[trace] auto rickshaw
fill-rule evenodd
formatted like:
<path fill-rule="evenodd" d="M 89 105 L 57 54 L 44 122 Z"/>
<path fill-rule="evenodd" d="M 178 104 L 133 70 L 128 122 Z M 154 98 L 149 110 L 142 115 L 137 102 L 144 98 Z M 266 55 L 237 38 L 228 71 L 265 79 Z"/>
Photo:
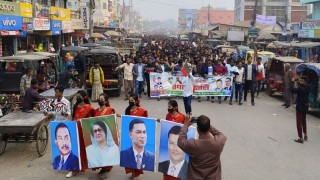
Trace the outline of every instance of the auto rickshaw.
<path fill-rule="evenodd" d="M 86 85 L 87 91 L 91 92 L 92 90 L 92 86 L 89 82 L 89 74 L 90 70 L 93 66 L 94 61 L 98 61 L 100 65 L 104 72 L 104 77 L 105 79 L 103 85 L 104 92 L 105 92 L 109 95 L 111 95 L 120 96 L 122 84 L 123 79 L 122 74 L 119 73 L 114 71 L 118 66 L 122 64 L 121 58 L 116 49 L 108 48 L 104 48 L 98 47 L 100 48 L 93 49 L 86 53 Z"/>
<path fill-rule="evenodd" d="M 26 72 L 27 68 L 32 68 L 34 71 L 34 77 L 32 78 L 37 78 L 39 81 L 39 92 L 42 92 L 51 88 L 55 86 L 57 81 L 57 74 L 56 63 L 46 56 L 39 55 L 23 54 L 19 54 L 21 55 L 2 57 L 0 60 L 0 93 L 1 99 L 0 103 L 1 109 L 4 115 L 18 108 L 17 107 L 21 106 L 20 88 L 20 84 L 21 78 Z M 43 64 L 43 66 L 40 65 Z"/>
<path fill-rule="evenodd" d="M 300 76 L 308 77 L 307 78 L 307 84 L 309 85 L 311 92 L 309 97 L 309 101 L 310 109 L 308 110 L 320 112 L 320 68 L 320 64 L 318 63 L 304 63 L 302 64 L 301 64 L 296 67 L 296 73 Z"/>
<path fill-rule="evenodd" d="M 262 59 L 261 63 L 264 64 L 267 62 L 269 61 L 267 60 L 274 58 L 275 56 L 275 54 L 271 52 L 267 51 L 258 51 L 257 53 L 257 57 L 261 57 Z M 247 63 L 248 56 L 249 57 L 254 57 L 254 50 L 250 50 L 246 52 L 245 63 Z"/>
<path fill-rule="evenodd" d="M 276 57 L 269 60 L 267 69 L 266 73 L 267 83 L 267 91 L 270 96 L 271 96 L 275 93 L 277 93 L 281 95 L 283 94 L 284 86 L 285 65 L 287 63 L 289 63 L 292 70 L 295 70 L 295 67 L 299 64 L 304 62 L 304 61 L 295 57 Z"/>

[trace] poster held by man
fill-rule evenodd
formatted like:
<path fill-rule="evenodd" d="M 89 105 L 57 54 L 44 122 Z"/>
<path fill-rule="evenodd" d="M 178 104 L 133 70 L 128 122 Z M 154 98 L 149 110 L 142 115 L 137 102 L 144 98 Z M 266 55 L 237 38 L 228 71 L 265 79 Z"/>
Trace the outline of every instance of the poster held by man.
<path fill-rule="evenodd" d="M 160 141 L 160 146 L 158 156 L 159 162 L 158 167 L 158 171 L 168 175 L 182 179 L 186 179 L 189 157 L 177 146 L 177 142 L 181 129 L 183 125 L 175 122 L 165 120 L 161 120 Z M 196 131 L 194 127 L 190 127 L 187 135 L 188 139 L 196 137 Z"/>

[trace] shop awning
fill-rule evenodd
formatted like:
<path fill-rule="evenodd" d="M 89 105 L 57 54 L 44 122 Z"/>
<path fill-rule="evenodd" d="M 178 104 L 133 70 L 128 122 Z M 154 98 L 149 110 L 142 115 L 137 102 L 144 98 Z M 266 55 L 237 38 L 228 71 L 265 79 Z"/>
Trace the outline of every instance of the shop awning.
<path fill-rule="evenodd" d="M 74 37 L 78 37 L 85 38 L 85 34 L 80 32 L 76 32 L 72 33 L 73 38 Z"/>

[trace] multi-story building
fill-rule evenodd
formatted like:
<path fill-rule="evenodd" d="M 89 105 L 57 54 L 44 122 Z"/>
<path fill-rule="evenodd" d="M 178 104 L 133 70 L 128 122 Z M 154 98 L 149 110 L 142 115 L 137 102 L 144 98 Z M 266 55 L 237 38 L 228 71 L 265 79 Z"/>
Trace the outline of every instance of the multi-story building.
<path fill-rule="evenodd" d="M 191 31 L 198 27 L 197 21 L 198 23 L 198 18 L 199 10 L 195 9 L 179 9 L 179 15 L 178 20 L 179 28 L 184 31 L 184 30 L 188 30 Z"/>
<path fill-rule="evenodd" d="M 201 27 L 201 25 L 212 24 L 216 24 L 220 23 L 225 24 L 234 24 L 234 10 L 220 9 L 214 9 L 209 6 L 207 7 L 202 7 L 199 12 L 198 16 L 198 20 L 197 22 Z"/>
<path fill-rule="evenodd" d="M 254 16 L 253 15 L 255 11 L 257 15 L 258 14 L 268 16 L 277 16 L 277 21 L 282 24 L 286 22 L 290 24 L 298 23 L 303 22 L 307 20 L 308 12 L 308 6 L 300 3 L 300 0 L 235 0 L 235 12 L 234 14 L 235 22 L 246 21 L 252 21 Z"/>
<path fill-rule="evenodd" d="M 308 5 L 311 5 L 311 3 L 313 8 L 312 11 L 312 15 L 311 20 L 301 22 L 301 28 L 299 31 L 298 37 L 300 38 L 304 38 L 309 39 L 309 38 L 314 39 L 320 39 L 320 0 L 300 0 L 300 3 Z"/>

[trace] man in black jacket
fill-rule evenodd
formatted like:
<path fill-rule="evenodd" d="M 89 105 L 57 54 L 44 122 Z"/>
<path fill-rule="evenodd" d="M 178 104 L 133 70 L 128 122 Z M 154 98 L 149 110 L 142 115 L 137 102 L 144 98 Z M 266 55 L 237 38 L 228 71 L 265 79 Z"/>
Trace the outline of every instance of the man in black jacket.
<path fill-rule="evenodd" d="M 306 117 L 306 113 L 308 112 L 309 104 L 309 100 L 310 88 L 306 85 L 306 81 L 304 78 L 300 78 L 298 84 L 299 82 L 299 87 L 297 88 L 293 88 L 291 89 L 292 93 L 296 93 L 297 94 L 296 105 L 296 119 L 297 129 L 299 137 L 299 139 L 296 139 L 295 142 L 302 143 L 308 140 L 307 132 Z M 304 141 L 302 135 L 302 134 L 302 130 L 304 134 Z"/>
<path fill-rule="evenodd" d="M 77 55 L 74 58 L 75 69 L 78 73 L 78 79 L 80 80 L 78 84 L 78 87 L 81 88 L 85 85 L 85 79 L 84 75 L 85 69 L 85 57 L 81 51 L 79 51 Z"/>

